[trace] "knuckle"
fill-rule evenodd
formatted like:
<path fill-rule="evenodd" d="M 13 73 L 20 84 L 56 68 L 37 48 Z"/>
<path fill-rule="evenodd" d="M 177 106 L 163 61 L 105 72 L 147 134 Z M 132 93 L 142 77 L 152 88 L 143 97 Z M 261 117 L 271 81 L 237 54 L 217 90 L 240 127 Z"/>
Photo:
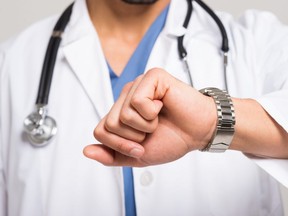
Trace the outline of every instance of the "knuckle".
<path fill-rule="evenodd" d="M 156 118 L 150 121 L 146 122 L 147 123 L 145 127 L 145 132 L 148 133 L 152 133 L 157 129 L 158 125 L 158 118 Z"/>
<path fill-rule="evenodd" d="M 158 117 L 154 119 L 151 123 L 151 127 L 154 132 L 156 129 L 157 129 L 159 121 L 159 118 Z"/>
<path fill-rule="evenodd" d="M 165 71 L 163 69 L 155 67 L 155 68 L 150 69 L 146 74 L 148 75 L 146 76 L 154 76 L 163 75 L 161 74 Z"/>
<path fill-rule="evenodd" d="M 147 129 L 147 133 L 152 133 L 157 129 L 158 125 L 158 118 L 157 118 L 152 121 L 150 123 L 149 127 Z"/>
<path fill-rule="evenodd" d="M 140 96 L 135 93 L 131 98 L 130 104 L 131 103 L 133 107 L 140 107 L 142 103 L 143 100 Z"/>
<path fill-rule="evenodd" d="M 118 127 L 119 125 L 117 120 L 113 118 L 108 117 L 105 122 L 104 125 L 107 131 L 108 130 L 110 132 L 114 132 Z"/>
<path fill-rule="evenodd" d="M 146 133 L 142 132 L 144 133 L 140 133 L 137 138 L 138 140 L 136 142 L 140 143 L 144 141 L 146 137 Z"/>
<path fill-rule="evenodd" d="M 133 142 L 140 143 L 141 143 L 145 140 L 146 136 L 146 132 L 144 132 L 136 131 L 138 132 L 134 134 L 133 138 L 129 139 L 132 140 Z"/>
<path fill-rule="evenodd" d="M 129 91 L 131 88 L 133 84 L 133 82 L 128 82 L 130 83 L 125 84 L 122 90 L 123 94 L 124 93 L 130 92 Z"/>
<path fill-rule="evenodd" d="M 104 131 L 102 127 L 96 127 L 93 132 L 93 134 L 97 141 L 98 139 L 100 142 L 101 137 L 103 137 L 104 133 Z"/>
<path fill-rule="evenodd" d="M 133 111 L 129 108 L 123 108 L 120 113 L 120 114 L 119 118 L 122 123 L 127 124 L 131 123 L 133 120 Z"/>
<path fill-rule="evenodd" d="M 123 141 L 118 141 L 120 142 L 117 142 L 115 146 L 115 150 L 121 153 L 126 154 L 128 153 L 127 150 L 125 143 L 121 142 Z"/>
<path fill-rule="evenodd" d="M 144 76 L 144 74 L 140 75 L 133 81 L 137 83 L 138 82 L 142 80 Z"/>
<path fill-rule="evenodd" d="M 147 118 L 153 122 L 155 121 L 156 118 L 157 120 L 158 112 L 158 111 L 154 109 L 151 109 Z"/>

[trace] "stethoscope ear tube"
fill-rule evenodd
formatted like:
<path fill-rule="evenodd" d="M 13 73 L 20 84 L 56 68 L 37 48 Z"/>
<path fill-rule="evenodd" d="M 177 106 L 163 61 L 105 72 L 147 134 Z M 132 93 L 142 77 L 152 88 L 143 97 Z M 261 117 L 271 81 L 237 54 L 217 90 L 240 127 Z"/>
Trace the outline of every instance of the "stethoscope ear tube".
<path fill-rule="evenodd" d="M 48 45 L 45 59 L 43 64 L 41 77 L 40 80 L 36 102 L 36 104 L 41 104 L 45 105 L 48 104 L 48 101 L 50 89 L 52 81 L 53 73 L 54 68 L 57 55 L 57 51 L 61 41 L 60 37 L 55 38 L 51 37 Z"/>
<path fill-rule="evenodd" d="M 187 56 L 187 52 L 183 44 L 184 35 L 177 37 L 178 43 L 178 50 L 180 58 L 183 59 Z M 187 12 L 183 25 L 184 28 L 187 28 L 192 14 L 193 8 L 192 0 L 187 0 L 188 6 Z"/>
<path fill-rule="evenodd" d="M 38 93 L 36 101 L 36 104 L 46 105 L 48 102 L 49 94 L 52 81 L 53 73 L 55 65 L 58 50 L 60 43 L 62 39 L 62 33 L 63 33 L 68 22 L 69 22 L 70 16 L 72 12 L 73 2 L 63 13 L 57 22 L 53 30 L 53 32 L 50 38 L 45 57 L 43 65 L 42 70 L 39 86 Z"/>
<path fill-rule="evenodd" d="M 227 33 L 223 24 L 219 18 L 211 8 L 202 1 L 200 0 L 194 0 L 213 18 L 213 19 L 216 23 L 219 28 L 220 31 L 222 36 L 222 46 L 221 48 L 224 53 L 227 53 L 229 50 L 229 43 Z"/>
<path fill-rule="evenodd" d="M 210 7 L 200 0 L 187 0 L 188 7 L 187 12 L 183 25 L 184 28 L 187 28 L 192 14 L 193 9 L 193 5 L 192 2 L 194 1 L 196 2 L 210 15 L 217 25 L 220 31 L 222 38 L 222 43 L 221 50 L 225 53 L 227 53 L 229 50 L 229 43 L 227 33 L 223 24 L 219 18 L 215 13 Z M 178 49 L 180 58 L 183 59 L 187 56 L 187 52 L 183 44 L 184 35 L 178 37 Z"/>

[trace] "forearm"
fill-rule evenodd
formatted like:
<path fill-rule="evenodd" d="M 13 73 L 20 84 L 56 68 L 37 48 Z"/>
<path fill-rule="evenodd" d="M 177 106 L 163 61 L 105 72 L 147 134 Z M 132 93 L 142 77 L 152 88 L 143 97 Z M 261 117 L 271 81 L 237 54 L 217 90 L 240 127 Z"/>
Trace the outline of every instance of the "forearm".
<path fill-rule="evenodd" d="M 230 149 L 242 151 L 242 152 L 259 156 L 264 157 L 288 158 L 288 133 L 276 122 L 271 117 L 262 107 L 257 101 L 250 99 L 233 99 L 235 109 L 236 121 L 235 130 L 235 134 L 233 140 L 231 144 Z"/>

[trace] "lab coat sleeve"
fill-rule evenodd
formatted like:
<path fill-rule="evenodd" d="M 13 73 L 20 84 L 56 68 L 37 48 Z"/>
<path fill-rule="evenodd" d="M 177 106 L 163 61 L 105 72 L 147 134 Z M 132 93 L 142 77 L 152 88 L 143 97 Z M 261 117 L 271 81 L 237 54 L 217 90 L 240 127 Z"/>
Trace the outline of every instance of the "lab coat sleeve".
<path fill-rule="evenodd" d="M 2 98 L 2 94 L 4 94 L 4 92 L 2 88 L 3 86 L 3 81 L 2 76 L 3 78 L 3 73 L 2 69 L 4 62 L 4 55 L 1 51 L 1 46 L 0 49 L 0 216 L 4 216 L 7 215 L 6 210 L 7 197 L 5 179 L 4 168 L 3 149 L 3 145 L 2 126 L 3 128 L 2 121 L 2 111 L 1 113 L 3 103 Z"/>
<path fill-rule="evenodd" d="M 255 98 L 276 122 L 280 125 L 288 132 L 288 26 L 283 25 L 274 15 L 268 12 L 258 12 L 248 11 L 245 16 L 240 21 L 249 29 L 251 29 L 255 42 L 256 65 L 255 66 L 256 70 L 257 84 L 261 86 L 261 95 Z M 260 159 L 254 158 L 255 162 L 274 177 L 281 183 L 288 188 L 288 160 L 268 159 Z"/>

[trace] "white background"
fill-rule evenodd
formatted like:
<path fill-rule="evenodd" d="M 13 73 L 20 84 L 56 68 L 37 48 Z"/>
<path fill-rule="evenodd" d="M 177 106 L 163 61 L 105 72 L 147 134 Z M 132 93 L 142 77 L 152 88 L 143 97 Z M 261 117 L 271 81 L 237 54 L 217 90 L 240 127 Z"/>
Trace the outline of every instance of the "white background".
<path fill-rule="evenodd" d="M 72 0 L 0 0 L 0 42 L 1 42 L 14 35 L 18 33 L 22 30 L 27 26 L 35 21 L 53 14 L 60 13 Z M 272 11 L 274 13 L 278 16 L 280 20 L 287 24 L 288 24 L 288 0 L 243 0 L 239 1 L 217 0 L 206 0 L 205 2 L 209 4 L 213 8 L 219 10 L 223 10 L 231 12 L 236 18 L 241 15 L 245 9 L 252 8 Z M 288 189 L 281 186 L 284 199 L 284 203 L 286 216 L 288 216 Z"/>

